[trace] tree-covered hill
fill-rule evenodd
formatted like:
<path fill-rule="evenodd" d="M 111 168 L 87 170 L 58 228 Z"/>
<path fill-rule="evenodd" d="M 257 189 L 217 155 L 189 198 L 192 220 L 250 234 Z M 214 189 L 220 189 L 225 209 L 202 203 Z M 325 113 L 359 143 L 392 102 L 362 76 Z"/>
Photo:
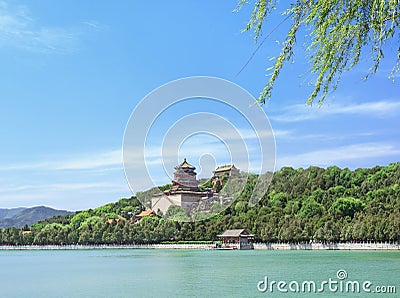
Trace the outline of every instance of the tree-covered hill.
<path fill-rule="evenodd" d="M 35 207 L 26 208 L 22 207 L 20 208 L 4 209 L 0 209 L 0 228 L 7 228 L 12 227 L 21 228 L 27 225 L 31 225 L 39 221 L 59 215 L 63 216 L 73 213 L 65 210 L 57 210 L 49 207 L 41 206 L 37 206 Z"/>
<path fill-rule="evenodd" d="M 296 169 L 285 167 L 275 173 L 267 193 L 255 207 L 249 207 L 248 202 L 256 181 L 257 176 L 251 174 L 242 194 L 229 208 L 212 218 L 204 221 L 181 223 L 157 217 L 146 217 L 135 223 L 134 217 L 144 209 L 135 197 L 120 200 L 95 209 L 87 210 L 63 217 L 57 217 L 40 222 L 31 226 L 29 232 L 13 228 L 0 230 L 0 244 L 106 244 L 157 243 L 165 241 L 192 241 L 215 240 L 217 235 L 226 229 L 245 228 L 256 235 L 254 240 L 263 242 L 336 241 L 400 241 L 400 163 L 394 163 L 387 166 L 353 170 L 341 169 L 335 166 L 325 168 L 311 167 L 307 169 Z"/>

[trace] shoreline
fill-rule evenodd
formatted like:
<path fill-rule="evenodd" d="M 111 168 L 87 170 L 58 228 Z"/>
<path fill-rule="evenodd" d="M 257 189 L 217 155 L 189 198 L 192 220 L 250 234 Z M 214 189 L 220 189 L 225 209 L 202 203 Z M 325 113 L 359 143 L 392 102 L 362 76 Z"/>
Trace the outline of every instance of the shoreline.
<path fill-rule="evenodd" d="M 400 250 L 400 243 L 390 243 L 384 242 L 380 243 L 370 242 L 363 243 L 254 243 L 254 249 L 257 250 Z"/>
<path fill-rule="evenodd" d="M 0 250 L 78 250 L 121 249 L 173 249 L 196 250 L 210 250 L 215 249 L 215 244 L 145 244 L 117 245 L 78 245 L 21 245 L 17 246 L 7 245 L 1 245 Z M 332 243 L 328 244 L 320 243 L 310 243 L 306 244 L 302 243 L 253 243 L 254 250 L 387 250 L 400 250 L 400 243 L 367 243 Z"/>

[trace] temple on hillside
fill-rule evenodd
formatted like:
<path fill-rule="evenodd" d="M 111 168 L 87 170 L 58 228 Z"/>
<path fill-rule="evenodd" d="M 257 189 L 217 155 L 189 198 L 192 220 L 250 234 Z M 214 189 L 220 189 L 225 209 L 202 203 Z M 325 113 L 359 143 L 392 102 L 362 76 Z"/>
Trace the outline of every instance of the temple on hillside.
<path fill-rule="evenodd" d="M 221 194 L 220 191 L 231 178 L 234 178 L 233 183 L 240 181 L 240 170 L 233 165 L 228 165 L 220 166 L 213 172 L 213 176 L 211 179 L 211 183 L 215 192 L 213 192 L 211 188 L 204 191 L 200 191 L 196 177 L 197 173 L 195 172 L 196 168 L 187 162 L 186 157 L 182 163 L 176 166 L 172 183 L 172 187 L 164 192 L 153 195 L 151 202 L 151 209 L 158 214 L 166 215 L 168 208 L 173 205 L 178 206 L 184 209 L 188 216 L 194 216 L 197 212 L 206 213 L 210 213 L 213 206 L 217 205 L 225 207 L 231 204 L 233 197 L 228 193 Z"/>
<path fill-rule="evenodd" d="M 217 167 L 217 168 L 213 173 L 212 182 L 213 190 L 217 192 L 221 189 L 230 178 L 235 178 L 235 179 L 239 177 L 240 170 L 233 165 L 233 164 L 231 165 L 225 165 Z M 241 180 L 238 181 L 241 182 Z"/>
<path fill-rule="evenodd" d="M 220 177 L 224 175 L 225 174 L 229 176 L 229 177 L 233 176 L 237 176 L 239 174 L 240 170 L 233 165 L 223 165 L 223 166 L 216 167 L 218 168 L 214 171 L 214 177 Z"/>
<path fill-rule="evenodd" d="M 205 200 L 213 196 L 213 193 L 209 191 L 203 192 L 199 190 L 196 178 L 197 173 L 195 171 L 195 167 L 189 164 L 185 158 L 181 164 L 175 167 L 174 178 L 172 181 L 172 185 L 171 189 L 158 194 L 154 195 L 152 199 L 152 210 L 158 213 L 160 212 L 165 213 L 172 204 L 183 208 L 189 211 L 199 205 L 200 201 Z"/>

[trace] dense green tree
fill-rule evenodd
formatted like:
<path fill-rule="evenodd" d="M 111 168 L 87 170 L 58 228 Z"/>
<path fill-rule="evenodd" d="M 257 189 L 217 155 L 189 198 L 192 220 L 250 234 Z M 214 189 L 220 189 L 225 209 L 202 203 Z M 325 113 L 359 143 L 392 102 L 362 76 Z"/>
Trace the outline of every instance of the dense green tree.
<path fill-rule="evenodd" d="M 299 215 L 302 217 L 313 217 L 318 215 L 322 215 L 324 211 L 324 209 L 323 205 L 317 202 L 314 198 L 315 197 L 309 197 L 308 199 L 304 201 L 301 208 L 299 212 Z"/>
<path fill-rule="evenodd" d="M 247 202 L 243 201 L 239 201 L 235 203 L 235 208 L 234 206 L 235 211 L 237 214 L 244 213 L 247 211 Z"/>
<path fill-rule="evenodd" d="M 345 198 L 340 198 L 335 201 L 329 209 L 329 213 L 337 215 L 343 217 L 349 216 L 349 217 L 353 218 L 355 213 L 363 211 L 365 207 L 365 205 L 360 199 L 356 199 L 352 197 L 347 197 Z"/>

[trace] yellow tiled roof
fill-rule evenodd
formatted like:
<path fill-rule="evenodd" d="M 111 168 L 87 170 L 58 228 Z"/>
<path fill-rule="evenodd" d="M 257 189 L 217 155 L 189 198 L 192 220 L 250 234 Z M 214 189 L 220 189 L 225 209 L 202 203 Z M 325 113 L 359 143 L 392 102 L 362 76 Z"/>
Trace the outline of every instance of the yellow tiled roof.
<path fill-rule="evenodd" d="M 220 166 L 214 171 L 216 172 L 223 171 L 232 170 L 230 169 L 235 168 L 234 165 L 222 165 L 224 166 Z"/>
<path fill-rule="evenodd" d="M 186 158 L 184 158 L 184 160 L 182 164 L 180 164 L 180 167 L 187 168 L 195 169 L 195 167 L 191 165 L 187 162 Z"/>
<path fill-rule="evenodd" d="M 154 211 L 152 210 L 146 210 L 144 211 L 143 211 L 136 216 L 140 216 L 138 217 L 150 216 L 155 215 Z"/>

